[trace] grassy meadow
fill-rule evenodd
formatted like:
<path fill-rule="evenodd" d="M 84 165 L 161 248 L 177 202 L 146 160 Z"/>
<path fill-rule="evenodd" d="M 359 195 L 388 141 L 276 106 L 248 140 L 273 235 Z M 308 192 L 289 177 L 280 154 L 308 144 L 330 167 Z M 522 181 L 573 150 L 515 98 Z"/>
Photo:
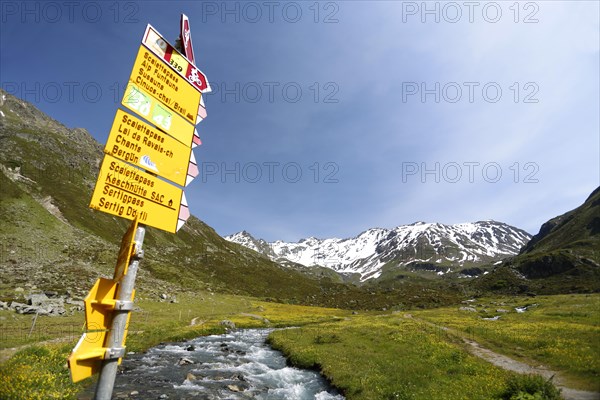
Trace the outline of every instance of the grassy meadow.
<path fill-rule="evenodd" d="M 498 352 L 534 365 L 541 364 L 564 373 L 570 386 L 600 392 L 600 295 L 565 295 L 529 297 L 510 297 L 495 299 L 480 299 L 467 305 L 476 308 L 476 312 L 461 311 L 458 307 L 444 308 L 422 311 L 415 314 L 427 321 L 456 330 L 474 339 L 486 347 Z M 516 307 L 527 307 L 527 311 L 520 313 L 516 312 Z M 496 316 L 500 316 L 499 320 L 485 320 Z"/>
<path fill-rule="evenodd" d="M 273 332 L 270 337 L 271 344 L 285 353 L 294 365 L 310 368 L 320 368 L 333 384 L 340 389 L 351 399 L 482 399 L 499 398 L 505 388 L 505 384 L 510 374 L 463 351 L 450 336 L 445 336 L 429 325 L 398 314 L 380 317 L 358 316 L 340 321 L 293 329 Z"/>
<path fill-rule="evenodd" d="M 132 314 L 126 346 L 128 351 L 140 352 L 162 342 L 186 340 L 198 336 L 224 333 L 226 328 L 219 323 L 225 319 L 234 322 L 237 327 L 244 328 L 298 326 L 337 320 L 351 313 L 347 310 L 289 305 L 262 301 L 246 297 L 214 293 L 206 291 L 193 294 L 178 294 L 176 303 L 140 300 L 135 303 L 140 309 Z M 0 311 L 0 330 L 1 334 L 0 347 L 0 399 L 41 399 L 58 398 L 71 399 L 87 385 L 96 383 L 94 378 L 75 384 L 71 383 L 66 361 L 68 356 L 83 332 L 85 319 L 83 312 L 65 317 L 38 317 L 33 330 L 31 328 L 33 319 L 31 315 L 21 315 L 8 311 Z"/>
<path fill-rule="evenodd" d="M 516 375 L 498 368 L 470 354 L 465 350 L 461 336 L 467 336 L 500 353 L 532 362 L 543 363 L 568 374 L 572 388 L 595 390 L 600 370 L 598 348 L 600 329 L 598 321 L 599 295 L 568 295 L 521 298 L 478 299 L 468 304 L 476 312 L 462 311 L 457 307 L 389 312 L 354 312 L 339 309 L 301 306 L 261 301 L 248 297 L 201 292 L 194 294 L 178 294 L 176 303 L 141 300 L 136 303 L 141 309 L 132 315 L 127 343 L 128 351 L 140 352 L 161 342 L 183 340 L 202 335 L 221 333 L 226 329 L 218 323 L 226 318 L 241 328 L 295 327 L 272 332 L 269 339 L 274 347 L 282 350 L 293 365 L 318 369 L 350 399 L 554 399 L 553 395 L 541 395 L 545 381 L 534 382 L 526 376 L 527 383 L 517 383 L 517 390 L 509 393 L 509 388 L 515 386 Z M 65 359 L 83 331 L 84 313 L 69 317 L 39 317 L 31 336 L 27 338 L 32 321 L 31 317 L 1 312 L 3 336 L 0 353 L 4 356 L 0 371 L 0 399 L 72 398 L 87 385 L 94 384 L 94 378 L 77 384 L 71 384 Z M 519 387 L 534 386 L 532 398 L 520 392 Z M 513 307 L 528 306 L 527 312 L 517 313 Z M 499 314 L 501 318 L 495 321 L 481 319 Z M 510 312 L 497 313 L 499 308 Z"/>

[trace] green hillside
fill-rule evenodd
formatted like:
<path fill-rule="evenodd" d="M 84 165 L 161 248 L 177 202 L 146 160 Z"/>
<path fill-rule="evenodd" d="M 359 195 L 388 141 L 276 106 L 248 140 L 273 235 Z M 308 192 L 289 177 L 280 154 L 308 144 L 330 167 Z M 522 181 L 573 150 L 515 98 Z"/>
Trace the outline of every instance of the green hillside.
<path fill-rule="evenodd" d="M 600 187 L 592 192 L 582 205 L 566 213 L 551 219 L 542 225 L 538 234 L 534 236 L 518 255 L 507 260 L 491 274 L 473 282 L 474 286 L 483 290 L 502 291 L 516 293 L 528 291 L 547 294 L 596 292 L 600 291 Z"/>
<path fill-rule="evenodd" d="M 454 302 L 467 293 L 486 293 L 505 289 L 514 292 L 586 292 L 598 290 L 600 254 L 600 191 L 596 190 L 581 207 L 549 221 L 518 256 L 507 260 L 492 273 L 469 281 L 451 275 L 442 279 L 424 279 L 419 274 L 385 275 L 383 279 L 358 286 L 330 271 L 299 268 L 281 265 L 254 251 L 223 239 L 210 227 L 192 216 L 176 235 L 149 228 L 145 240 L 145 255 L 138 279 L 139 296 L 152 299 L 164 294 L 208 290 L 300 304 L 319 305 L 357 309 L 397 309 L 432 306 Z M 99 276 L 111 277 L 119 244 L 129 221 L 89 209 L 88 205 L 102 158 L 102 147 L 84 129 L 69 129 L 41 112 L 30 104 L 2 92 L 0 129 L 0 300 L 13 300 L 32 290 L 51 290 L 82 298 Z"/>
<path fill-rule="evenodd" d="M 562 215 L 556 217 L 543 224 L 538 234 L 534 236 L 528 244 L 522 249 L 521 254 L 535 255 L 558 249 L 571 249 L 582 257 L 587 256 L 591 258 L 598 259 L 600 255 L 600 186 L 593 191 L 583 204 L 579 207 Z"/>
<path fill-rule="evenodd" d="M 88 205 L 102 158 L 102 147 L 84 129 L 69 129 L 42 113 L 30 104 L 2 92 L 5 97 L 0 109 L 4 115 L 0 120 L 0 217 L 0 241 L 2 245 L 0 299 L 14 299 L 14 288 L 66 291 L 81 298 L 99 276 L 111 276 L 121 238 L 128 226 L 129 221 L 89 209 Z M 343 283 L 337 275 L 308 269 L 286 267 L 271 261 L 263 255 L 223 239 L 212 228 L 192 216 L 176 235 L 149 228 L 144 242 L 145 254 L 138 280 L 141 296 L 157 297 L 161 294 L 202 289 L 296 303 L 354 308 L 391 308 L 401 304 L 429 305 L 456 300 L 455 290 L 443 285 L 426 288 L 418 282 L 408 283 L 395 290 L 370 290 Z"/>
<path fill-rule="evenodd" d="M 66 128 L 23 101 L 5 94 L 6 99 L 0 108 L 5 116 L 0 119 L 0 179 L 2 195 L 0 199 L 2 223 L 0 227 L 0 239 L 3 245 L 2 291 L 27 283 L 49 290 L 56 289 L 82 292 L 99 274 L 110 275 L 120 240 L 128 225 L 128 221 L 89 209 L 88 204 L 102 157 L 102 147 L 85 130 Z M 166 290 L 204 288 L 239 293 L 288 297 L 320 292 L 319 282 L 289 269 L 285 269 L 254 252 L 225 241 L 211 228 L 192 216 L 179 233 L 175 235 L 149 228 L 145 242 L 146 256 L 140 278 L 140 284 L 156 294 Z M 10 293 L 2 293 L 5 298 Z"/>

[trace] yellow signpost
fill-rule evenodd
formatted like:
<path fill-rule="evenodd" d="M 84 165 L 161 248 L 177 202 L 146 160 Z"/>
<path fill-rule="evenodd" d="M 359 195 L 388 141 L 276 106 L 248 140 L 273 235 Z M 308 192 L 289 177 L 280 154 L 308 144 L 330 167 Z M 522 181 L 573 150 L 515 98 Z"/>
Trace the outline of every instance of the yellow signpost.
<path fill-rule="evenodd" d="M 105 351 L 103 344 L 98 341 L 98 332 L 93 332 L 89 333 L 85 332 L 82 336 L 74 348 L 67 361 L 70 370 L 72 382 L 77 382 L 87 378 L 99 372 L 101 366 L 101 362 L 104 357 Z M 101 336 L 103 342 L 106 335 L 105 331 Z"/>
<path fill-rule="evenodd" d="M 99 372 L 100 376 L 96 388 L 95 400 L 109 400 L 112 396 L 117 367 L 125 353 L 125 342 L 135 291 L 134 286 L 139 263 L 143 256 L 142 248 L 146 225 L 173 233 L 177 232 L 191 215 L 182 188 L 160 178 L 166 179 L 184 187 L 199 173 L 191 148 L 201 143 L 194 124 L 206 116 L 200 93 L 210 91 L 207 79 L 189 59 L 185 59 L 173 49 L 161 59 L 141 44 L 121 104 L 146 120 L 142 120 L 122 110 L 118 110 L 104 151 L 105 155 L 90 203 L 91 208 L 134 221 L 122 239 L 113 279 L 99 278 L 85 299 L 86 330 L 69 357 L 68 363 L 74 383 Z M 188 66 L 185 74 L 173 70 L 175 63 Z M 191 39 L 186 47 L 191 52 Z M 189 20 L 186 27 L 189 36 Z"/>
<path fill-rule="evenodd" d="M 102 164 L 98 179 L 90 204 L 91 208 L 132 220 L 137 217 L 140 223 L 173 233 L 177 231 L 178 221 L 183 193 L 181 189 L 107 154 Z"/>
<path fill-rule="evenodd" d="M 183 144 L 150 125 L 123 111 L 118 110 L 105 147 L 105 153 L 137 166 L 143 168 L 182 186 L 186 186 L 192 179 L 198 175 L 198 169 L 190 147 Z"/>
<path fill-rule="evenodd" d="M 201 93 L 192 86 L 187 80 L 176 73 L 163 61 L 151 52 L 145 46 L 140 46 L 129 81 L 142 88 L 155 98 L 183 117 L 192 124 L 196 123 L 198 108 L 200 101 Z"/>
<path fill-rule="evenodd" d="M 94 285 L 87 296 L 84 301 L 85 305 L 85 309 L 86 327 L 88 331 L 94 331 L 99 333 L 110 329 L 110 325 L 112 320 L 112 312 L 111 308 L 114 308 L 114 302 L 117 286 L 117 282 L 109 279 L 99 278 Z M 102 346 L 104 342 L 104 336 L 99 335 L 94 342 L 98 342 Z"/>
<path fill-rule="evenodd" d="M 152 97 L 149 93 L 139 86 L 129 82 L 126 88 L 124 96 L 122 101 L 122 105 L 144 118 L 188 147 L 193 142 L 195 127 L 182 117 Z"/>

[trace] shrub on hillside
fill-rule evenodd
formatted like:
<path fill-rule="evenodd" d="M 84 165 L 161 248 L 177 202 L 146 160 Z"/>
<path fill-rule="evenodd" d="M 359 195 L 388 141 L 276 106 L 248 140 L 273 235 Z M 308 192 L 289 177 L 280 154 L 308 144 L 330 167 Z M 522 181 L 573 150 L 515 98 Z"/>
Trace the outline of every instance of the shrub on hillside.
<path fill-rule="evenodd" d="M 552 382 L 552 378 L 547 380 L 541 376 L 532 374 L 533 375 L 515 375 L 508 380 L 506 389 L 502 394 L 501 398 L 504 400 L 561 400 L 560 390 L 556 388 Z"/>

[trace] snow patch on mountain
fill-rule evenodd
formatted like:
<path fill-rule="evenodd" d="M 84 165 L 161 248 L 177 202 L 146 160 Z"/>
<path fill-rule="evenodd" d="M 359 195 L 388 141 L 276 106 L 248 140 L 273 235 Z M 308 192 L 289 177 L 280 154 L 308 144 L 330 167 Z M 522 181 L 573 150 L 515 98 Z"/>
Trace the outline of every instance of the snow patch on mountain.
<path fill-rule="evenodd" d="M 316 266 L 328 267 L 340 273 L 359 273 L 362 281 L 381 277 L 383 266 L 387 264 L 394 266 L 409 266 L 416 263 L 444 264 L 443 273 L 451 272 L 452 268 L 495 261 L 518 253 L 531 237 L 527 232 L 503 223 L 492 221 L 477 221 L 479 222 L 450 225 L 419 222 L 390 229 L 374 228 L 363 232 L 354 238 L 342 239 L 337 238 L 321 239 L 310 237 L 294 243 L 279 241 L 269 243 L 244 231 L 225 237 L 226 240 L 240 244 L 263 254 L 275 261 L 289 261 L 309 267 Z"/>

